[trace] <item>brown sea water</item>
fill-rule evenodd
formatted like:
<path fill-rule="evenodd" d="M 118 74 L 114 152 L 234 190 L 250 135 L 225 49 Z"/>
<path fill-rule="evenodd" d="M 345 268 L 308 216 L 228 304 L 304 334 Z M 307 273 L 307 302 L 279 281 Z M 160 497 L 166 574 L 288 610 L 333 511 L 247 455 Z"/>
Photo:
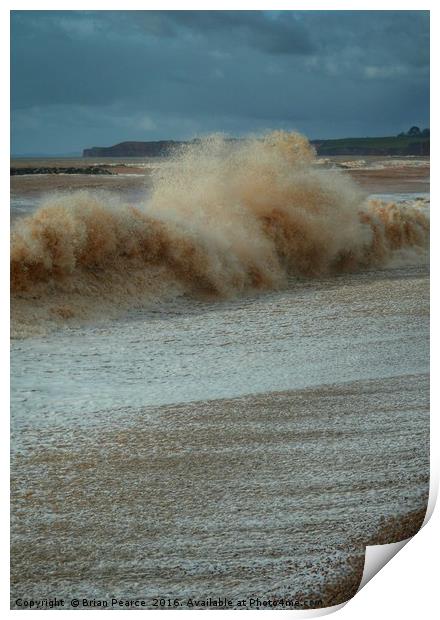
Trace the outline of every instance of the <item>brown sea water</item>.
<path fill-rule="evenodd" d="M 168 160 L 103 162 L 119 175 L 101 177 L 51 175 L 12 177 L 12 264 L 14 340 L 12 344 L 12 596 L 125 597 L 176 597 L 286 597 L 334 603 L 353 593 L 360 578 L 364 542 L 404 537 L 417 530 L 428 494 L 428 271 L 427 266 L 429 161 L 415 158 L 369 158 L 316 160 L 302 139 L 276 135 L 229 153 L 219 138 Z"/>

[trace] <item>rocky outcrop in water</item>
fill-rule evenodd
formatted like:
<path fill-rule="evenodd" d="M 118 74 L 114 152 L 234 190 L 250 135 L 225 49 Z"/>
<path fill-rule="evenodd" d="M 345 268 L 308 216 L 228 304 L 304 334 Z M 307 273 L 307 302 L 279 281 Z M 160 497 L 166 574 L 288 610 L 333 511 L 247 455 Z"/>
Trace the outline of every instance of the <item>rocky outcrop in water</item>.
<path fill-rule="evenodd" d="M 74 174 L 99 175 L 110 175 L 114 174 L 105 168 L 96 166 L 91 166 L 87 167 L 15 167 L 10 169 L 10 176 L 21 175 L 27 175 L 34 174 L 32 175 L 53 174 L 69 174 L 76 175 Z"/>

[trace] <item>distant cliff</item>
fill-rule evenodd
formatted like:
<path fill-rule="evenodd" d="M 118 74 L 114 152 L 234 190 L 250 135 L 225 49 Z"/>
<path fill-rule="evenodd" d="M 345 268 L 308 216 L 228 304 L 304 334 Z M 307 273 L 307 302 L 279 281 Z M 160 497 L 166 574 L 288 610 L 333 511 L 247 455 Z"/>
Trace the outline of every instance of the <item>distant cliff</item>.
<path fill-rule="evenodd" d="M 399 136 L 366 138 L 350 138 L 330 140 L 314 140 L 312 142 L 319 156 L 348 155 L 361 155 L 406 156 L 410 155 L 427 156 L 430 154 L 430 140 L 429 136 L 414 136 L 403 135 Z"/>
<path fill-rule="evenodd" d="M 83 157 L 89 158 L 110 157 L 157 157 L 166 156 L 174 146 L 182 144 L 174 141 L 150 141 L 148 142 L 124 142 L 108 147 L 93 147 L 88 149 L 84 149 L 83 153 Z"/>
<path fill-rule="evenodd" d="M 319 156 L 344 155 L 420 155 L 426 156 L 430 154 L 430 137 L 402 135 L 398 136 L 369 138 L 350 138 L 330 140 L 311 140 Z M 146 142 L 124 142 L 108 147 L 92 147 L 83 151 L 83 157 L 88 158 L 113 157 L 165 157 L 174 147 L 187 143 L 176 141 L 150 141 Z"/>

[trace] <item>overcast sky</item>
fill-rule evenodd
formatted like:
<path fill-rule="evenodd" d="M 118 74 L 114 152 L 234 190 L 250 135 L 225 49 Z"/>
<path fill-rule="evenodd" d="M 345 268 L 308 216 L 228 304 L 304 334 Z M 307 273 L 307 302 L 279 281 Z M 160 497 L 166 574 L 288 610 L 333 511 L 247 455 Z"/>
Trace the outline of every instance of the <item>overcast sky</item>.
<path fill-rule="evenodd" d="M 126 140 L 183 139 L 217 131 L 238 135 L 278 128 L 299 130 L 311 138 L 389 135 L 408 129 L 412 124 L 429 127 L 429 13 L 425 11 L 315 11 L 271 12 L 249 11 L 13 11 L 12 16 L 12 153 L 69 153 L 93 146 L 106 146 Z"/>

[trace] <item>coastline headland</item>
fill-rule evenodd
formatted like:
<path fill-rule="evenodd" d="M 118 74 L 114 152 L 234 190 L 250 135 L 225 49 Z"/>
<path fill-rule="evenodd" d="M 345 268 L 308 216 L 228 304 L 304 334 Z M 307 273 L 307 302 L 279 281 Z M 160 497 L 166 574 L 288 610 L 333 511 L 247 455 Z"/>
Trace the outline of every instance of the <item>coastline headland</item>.
<path fill-rule="evenodd" d="M 419 135 L 410 136 L 404 135 L 400 136 L 355 138 L 347 138 L 327 140 L 314 140 L 310 141 L 319 156 L 352 155 L 363 155 L 406 156 L 415 155 L 428 156 L 430 152 L 430 137 Z M 123 142 L 107 147 L 94 146 L 83 150 L 83 158 L 110 157 L 166 157 L 174 149 L 197 141 L 184 141 L 163 140 L 159 141 L 131 141 Z M 230 142 L 241 142 L 238 138 L 231 138 Z"/>

